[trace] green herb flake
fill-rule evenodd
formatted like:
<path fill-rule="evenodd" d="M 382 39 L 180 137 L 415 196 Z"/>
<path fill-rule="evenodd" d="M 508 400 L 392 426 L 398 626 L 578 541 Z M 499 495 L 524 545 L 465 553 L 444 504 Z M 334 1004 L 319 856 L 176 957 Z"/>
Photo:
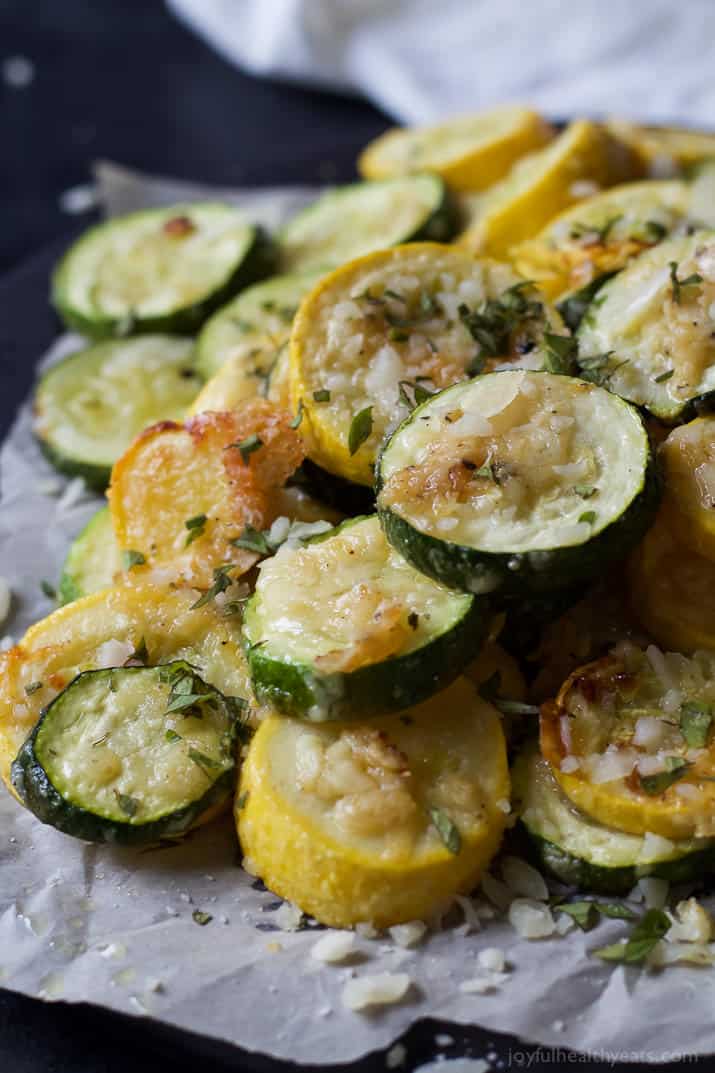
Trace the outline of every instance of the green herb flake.
<path fill-rule="evenodd" d="M 138 810 L 140 803 L 137 799 L 129 795 L 127 795 L 115 790 L 114 793 L 120 809 L 126 816 L 130 818 L 135 816 Z"/>
<path fill-rule="evenodd" d="M 713 711 L 712 706 L 704 703 L 691 701 L 683 704 L 680 711 L 680 731 L 687 745 L 693 748 L 701 748 L 706 747 L 713 719 Z"/>
<path fill-rule="evenodd" d="M 165 733 L 165 740 L 171 743 L 175 743 L 183 740 L 181 736 L 172 728 L 168 728 Z"/>
<path fill-rule="evenodd" d="M 411 629 L 416 630 L 419 624 L 419 614 L 413 611 L 408 614 L 407 621 Z"/>
<path fill-rule="evenodd" d="M 608 240 L 610 233 L 615 225 L 623 218 L 622 213 L 608 219 L 601 227 L 591 224 L 574 223 L 570 232 L 570 238 L 577 241 L 582 241 L 587 240 L 587 245 L 604 245 Z"/>
<path fill-rule="evenodd" d="M 491 462 L 488 462 L 473 471 L 473 477 L 486 479 L 495 482 L 495 474 L 493 466 Z"/>
<path fill-rule="evenodd" d="M 431 821 L 445 846 L 451 854 L 455 855 L 459 854 L 461 847 L 461 835 L 457 827 L 444 811 L 436 807 L 430 807 L 428 810 Z"/>
<path fill-rule="evenodd" d="M 383 292 L 383 296 L 390 298 L 401 303 L 406 304 L 406 299 L 401 295 L 394 291 L 390 289 L 386 288 Z"/>
<path fill-rule="evenodd" d="M 313 400 L 317 403 L 325 403 L 330 402 L 331 396 L 330 390 L 326 389 L 320 389 L 313 392 Z"/>
<path fill-rule="evenodd" d="M 593 510 L 584 512 L 579 516 L 578 521 L 580 523 L 589 524 L 587 525 L 593 526 L 596 521 L 597 517 L 597 513 Z"/>
<path fill-rule="evenodd" d="M 199 767 L 208 778 L 212 778 L 211 773 L 221 768 L 220 762 L 198 750 L 192 747 L 188 748 L 188 758 Z"/>
<path fill-rule="evenodd" d="M 55 587 L 47 580 L 43 579 L 40 583 L 41 590 L 47 598 L 53 600 L 57 598 L 57 593 Z"/>
<path fill-rule="evenodd" d="M 642 232 L 634 234 L 634 238 L 640 238 L 644 241 L 650 244 L 656 244 L 666 237 L 667 233 L 667 228 L 663 224 L 655 220 L 649 219 L 644 222 Z"/>
<path fill-rule="evenodd" d="M 597 385 L 603 385 L 626 361 L 621 362 L 613 368 L 609 368 L 614 352 L 608 351 L 604 353 L 589 355 L 579 355 L 578 360 L 580 378 Z"/>
<path fill-rule="evenodd" d="M 370 405 L 357 413 L 353 418 L 350 425 L 348 436 L 348 444 L 349 452 L 351 456 L 355 455 L 360 448 L 370 436 L 373 429 L 372 406 Z"/>
<path fill-rule="evenodd" d="M 507 289 L 496 299 L 488 299 L 481 303 L 477 309 L 472 310 L 464 303 L 458 307 L 459 318 L 466 329 L 480 347 L 479 357 L 482 361 L 486 358 L 504 356 L 510 352 L 512 332 L 523 326 L 525 322 L 543 319 L 543 306 L 541 302 L 529 298 L 525 292 L 534 284 L 525 280 Z M 473 371 L 471 365 L 467 371 L 470 376 L 477 375 L 483 368 L 478 368 Z"/>
<path fill-rule="evenodd" d="M 562 912 L 570 916 L 582 931 L 588 931 L 595 927 L 598 923 L 599 913 L 596 905 L 591 901 L 584 900 L 560 904 L 556 907 L 558 912 Z"/>
<path fill-rule="evenodd" d="M 431 383 L 430 378 L 420 378 L 416 381 L 405 380 L 399 381 L 399 400 L 411 411 L 419 405 L 432 397 L 432 393 L 422 386 L 419 379 L 425 380 Z"/>
<path fill-rule="evenodd" d="M 268 540 L 267 535 L 267 531 L 260 531 L 256 529 L 251 525 L 247 525 L 242 533 L 237 537 L 229 541 L 233 546 L 254 552 L 260 555 L 266 556 L 271 554 L 275 550 Z"/>
<path fill-rule="evenodd" d="M 545 332 L 543 337 L 546 348 L 544 363 L 544 370 L 554 374 L 569 375 L 573 372 L 575 362 L 578 352 L 578 342 L 573 336 L 563 336 L 551 333 Z"/>
<path fill-rule="evenodd" d="M 210 913 L 197 909 L 192 912 L 192 920 L 200 926 L 206 926 L 213 920 L 213 916 Z"/>
<path fill-rule="evenodd" d="M 247 463 L 250 456 L 252 454 L 263 446 L 263 442 L 257 433 L 253 433 L 241 441 L 228 445 L 229 447 L 238 449 L 241 455 L 243 462 Z"/>
<path fill-rule="evenodd" d="M 147 562 L 145 556 L 140 552 L 133 549 L 128 549 L 123 552 L 122 561 L 124 570 L 129 571 L 138 566 L 144 565 Z"/>
<path fill-rule="evenodd" d="M 245 807 L 249 797 L 249 791 L 245 791 L 238 795 L 236 802 L 236 809 L 241 812 Z"/>
<path fill-rule="evenodd" d="M 123 666 L 127 667 L 132 666 L 148 666 L 150 659 L 145 639 L 143 635 L 140 641 L 134 650 L 124 663 Z"/>
<path fill-rule="evenodd" d="M 43 688 L 43 681 L 34 681 L 25 686 L 25 690 L 24 690 L 27 695 L 31 695 Z"/>
<path fill-rule="evenodd" d="M 652 775 L 640 776 L 640 787 L 647 795 L 656 796 L 664 792 L 673 784 L 683 778 L 692 765 L 682 758 L 675 756 L 667 756 L 665 760 L 665 770 Z"/>
<path fill-rule="evenodd" d="M 213 574 L 214 581 L 211 587 L 192 605 L 190 609 L 197 609 L 211 602 L 218 594 L 223 592 L 231 586 L 232 580 L 229 576 L 229 572 L 234 569 L 234 564 L 225 564 L 214 569 Z"/>
<path fill-rule="evenodd" d="M 204 533 L 207 518 L 207 514 L 200 514 L 186 520 L 185 527 L 188 531 L 188 534 L 185 543 L 186 548 Z"/>
<path fill-rule="evenodd" d="M 678 265 L 675 261 L 669 262 L 670 278 L 672 289 L 672 295 L 673 299 L 676 304 L 681 304 L 683 297 L 682 293 L 684 288 L 690 288 L 703 283 L 703 278 L 699 273 L 694 273 L 684 279 L 679 279 L 677 275 Z"/>
<path fill-rule="evenodd" d="M 593 955 L 604 960 L 631 964 L 642 963 L 648 955 L 669 930 L 672 922 L 666 913 L 658 909 L 649 909 L 634 927 L 626 943 L 617 943 L 592 951 Z"/>
<path fill-rule="evenodd" d="M 304 406 L 302 398 L 300 397 L 296 413 L 290 423 L 290 428 L 295 430 L 301 425 L 304 413 Z"/>
<path fill-rule="evenodd" d="M 671 379 L 674 374 L 675 370 L 672 368 L 664 372 L 654 378 L 654 382 L 658 384 L 664 383 Z"/>
<path fill-rule="evenodd" d="M 573 490 L 576 495 L 585 500 L 590 499 L 598 490 L 596 486 L 583 484 L 577 484 Z"/>

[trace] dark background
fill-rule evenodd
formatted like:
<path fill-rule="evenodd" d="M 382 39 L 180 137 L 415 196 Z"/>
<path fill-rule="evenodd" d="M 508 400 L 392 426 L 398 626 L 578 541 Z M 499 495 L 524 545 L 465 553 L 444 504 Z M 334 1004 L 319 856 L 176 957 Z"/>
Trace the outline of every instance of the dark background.
<path fill-rule="evenodd" d="M 26 88 L 12 89 L 0 81 L 0 381 L 0 436 L 31 385 L 35 362 L 59 328 L 46 302 L 48 273 L 65 244 L 94 218 L 91 212 L 75 218 L 59 210 L 59 197 L 65 190 L 89 181 L 91 161 L 104 157 L 146 171 L 209 182 L 242 185 L 347 181 L 353 177 L 356 152 L 388 124 L 388 119 L 363 101 L 250 78 L 236 71 L 171 18 L 158 0 L 0 0 L 0 62 L 18 54 L 33 61 L 34 79 Z M 152 1073 L 235 1069 L 282 1073 L 290 1067 L 156 1027 L 85 1006 L 50 1005 L 0 990 L 0 1073 Z M 406 1036 L 407 1060 L 402 1069 L 411 1069 L 438 1053 L 433 1034 L 449 1030 L 455 1041 L 444 1055 L 499 1053 L 499 1068 L 568 1069 L 568 1059 L 522 1046 L 510 1037 L 423 1021 Z M 366 1058 L 356 1070 L 385 1069 L 384 1053 Z M 577 1060 L 579 1070 L 607 1070 L 611 1065 Z M 689 1069 L 713 1069 L 708 1059 L 687 1065 Z M 621 1073 L 647 1067 L 620 1066 Z"/>

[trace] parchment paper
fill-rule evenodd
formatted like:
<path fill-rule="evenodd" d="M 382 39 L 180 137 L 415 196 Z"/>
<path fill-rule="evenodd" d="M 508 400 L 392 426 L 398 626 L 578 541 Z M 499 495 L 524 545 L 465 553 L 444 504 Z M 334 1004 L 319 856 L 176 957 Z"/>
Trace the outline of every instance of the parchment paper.
<path fill-rule="evenodd" d="M 85 845 L 39 823 L 0 788 L 0 986 L 50 1000 L 87 1001 L 161 1021 L 285 1059 L 312 1064 L 347 1061 L 389 1043 L 419 1017 L 432 1016 L 514 1033 L 547 1046 L 567 1046 L 613 1058 L 665 1061 L 679 1054 L 715 1051 L 715 970 L 676 966 L 657 974 L 635 968 L 609 967 L 588 956 L 587 951 L 618 939 L 627 928 L 620 921 L 603 922 L 595 931 L 530 942 L 521 940 L 505 920 L 485 923 L 480 933 L 469 932 L 458 910 L 451 925 L 430 933 L 416 949 L 404 950 L 388 937 L 357 940 L 358 956 L 348 966 L 322 966 L 309 956 L 320 933 L 307 922 L 299 932 L 279 930 L 286 913 L 279 900 L 240 868 L 236 838 L 228 820 L 200 830 L 178 847 L 140 852 Z M 57 579 L 68 544 L 102 500 L 88 496 L 68 510 L 55 495 L 65 484 L 44 460 L 32 439 L 29 408 L 24 406 L 0 454 L 0 571 L 14 591 L 11 619 L 0 629 L 18 638 L 26 626 L 53 608 L 38 586 L 41 578 Z M 99 170 L 100 190 L 114 210 L 215 193 L 198 187 L 141 178 L 107 165 Z M 382 971 L 408 972 L 413 982 L 406 1001 L 370 1015 L 347 1011 L 340 997 L 347 978 Z M 307 200 L 310 190 L 229 192 L 256 217 L 273 226 Z M 487 946 L 502 947 L 512 968 L 506 982 L 489 994 L 463 994 L 459 984 L 478 975 L 477 952 Z M 212 915 L 211 923 L 200 927 L 191 917 L 196 908 Z M 60 353 L 77 345 L 77 337 L 61 341 Z"/>

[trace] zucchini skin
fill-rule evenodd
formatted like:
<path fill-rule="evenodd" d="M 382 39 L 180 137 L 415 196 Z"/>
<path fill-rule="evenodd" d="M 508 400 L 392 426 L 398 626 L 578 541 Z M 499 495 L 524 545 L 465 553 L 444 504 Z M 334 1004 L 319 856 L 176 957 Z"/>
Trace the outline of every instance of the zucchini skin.
<path fill-rule="evenodd" d="M 413 411 L 386 442 L 380 453 L 376 469 L 377 512 L 388 540 L 416 569 L 451 588 L 477 594 L 491 594 L 495 609 L 499 609 L 501 598 L 526 595 L 548 596 L 558 589 L 567 589 L 597 577 L 608 565 L 621 559 L 641 540 L 655 519 L 662 493 L 662 479 L 653 446 L 649 439 L 642 487 L 623 513 L 584 544 L 523 552 L 490 552 L 436 538 L 420 531 L 400 515 L 380 504 L 380 493 L 383 487 L 382 462 L 393 438 L 429 404 L 429 400 Z"/>
<path fill-rule="evenodd" d="M 144 824 L 135 824 L 99 816 L 63 797 L 52 783 L 37 755 L 35 747 L 38 735 L 45 720 L 51 717 L 53 706 L 60 702 L 68 689 L 89 675 L 96 675 L 102 671 L 85 671 L 76 676 L 44 710 L 11 766 L 12 785 L 27 808 L 43 823 L 54 827 L 64 833 L 86 841 L 118 845 L 133 846 L 155 842 L 166 837 L 175 837 L 184 833 L 208 810 L 228 801 L 235 784 L 235 767 L 221 774 L 209 787 L 202 797 L 171 813 Z M 219 691 L 203 682 L 204 689 L 223 699 Z"/>
<path fill-rule="evenodd" d="M 44 439 L 36 435 L 35 440 L 38 444 L 43 455 L 57 471 L 69 477 L 81 477 L 90 489 L 101 493 L 105 491 L 110 483 L 111 467 L 72 458 L 56 448 Z"/>
<path fill-rule="evenodd" d="M 617 274 L 616 272 L 606 272 L 597 276 L 581 288 L 571 292 L 556 302 L 556 308 L 571 332 L 575 332 L 586 314 L 591 303 L 598 293 L 602 286 Z"/>
<path fill-rule="evenodd" d="M 255 227 L 253 243 L 240 263 L 224 283 L 201 300 L 186 307 L 164 315 L 133 319 L 128 331 L 119 329 L 123 326 L 120 317 L 88 316 L 74 308 L 65 298 L 64 280 L 76 242 L 66 252 L 52 274 L 50 301 L 66 327 L 92 340 L 110 339 L 120 336 L 157 333 L 164 334 L 194 335 L 210 315 L 227 302 L 239 291 L 271 274 L 276 266 L 277 252 L 274 242 L 263 228 Z M 97 224 L 80 238 L 80 242 L 105 225 Z"/>
<path fill-rule="evenodd" d="M 529 855 L 534 863 L 543 868 L 560 881 L 579 890 L 607 894 L 626 895 L 632 890 L 638 879 L 646 876 L 664 879 L 672 883 L 690 882 L 712 873 L 715 867 L 715 849 L 698 850 L 679 859 L 648 865 L 611 868 L 594 864 L 570 854 L 554 843 L 531 831 L 523 822 L 519 820 L 519 827 L 528 844 Z"/>

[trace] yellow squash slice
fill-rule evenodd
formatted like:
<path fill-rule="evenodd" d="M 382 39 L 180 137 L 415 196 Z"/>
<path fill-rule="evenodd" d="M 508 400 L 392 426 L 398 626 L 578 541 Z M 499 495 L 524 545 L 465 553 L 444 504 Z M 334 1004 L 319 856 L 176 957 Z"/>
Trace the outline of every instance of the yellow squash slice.
<path fill-rule="evenodd" d="M 647 173 L 657 178 L 674 175 L 680 170 L 705 159 L 715 157 L 715 133 L 687 129 L 650 126 L 639 126 L 623 119 L 613 118 L 607 124 L 608 130 L 636 153 Z"/>
<path fill-rule="evenodd" d="M 253 740 L 243 767 L 236 809 L 239 838 L 249 866 L 271 889 L 327 925 L 343 927 L 367 920 L 380 927 L 426 917 L 448 905 L 456 893 L 471 891 L 499 846 L 507 818 L 501 807 L 509 797 L 509 779 L 504 738 L 496 710 L 480 699 L 473 684 L 462 677 L 442 693 L 408 711 L 361 724 L 334 723 L 314 726 L 295 720 L 270 718 L 263 722 Z"/>
<path fill-rule="evenodd" d="M 715 417 L 705 416 L 674 429 L 660 446 L 659 455 L 665 471 L 665 488 L 663 517 L 676 539 L 699 554 L 715 562 Z"/>
<path fill-rule="evenodd" d="M 363 485 L 372 485 L 375 458 L 386 431 L 406 417 L 413 402 L 484 369 L 505 366 L 541 368 L 544 362 L 543 331 L 563 332 L 560 316 L 507 265 L 477 259 L 467 251 L 435 243 L 413 243 L 365 256 L 347 264 L 322 279 L 303 302 L 295 319 L 291 339 L 290 391 L 293 409 L 303 408 L 302 432 L 310 459 L 332 473 Z M 486 313 L 494 319 L 497 312 L 504 317 L 490 349 L 468 327 L 469 315 Z M 366 425 L 356 431 L 353 422 L 370 407 Z"/>
<path fill-rule="evenodd" d="M 477 252 L 499 257 L 507 255 L 510 248 L 538 233 L 550 219 L 576 202 L 604 187 L 630 178 L 635 173 L 631 153 L 597 125 L 584 119 L 573 123 L 545 148 L 526 156 L 516 163 L 508 175 L 487 192 L 478 208 L 476 222 L 461 235 L 458 241 Z"/>
<path fill-rule="evenodd" d="M 482 190 L 502 178 L 519 157 L 542 147 L 553 135 L 552 128 L 536 113 L 520 106 L 507 106 L 481 114 L 460 116 L 438 125 L 418 128 L 393 128 L 369 143 L 358 159 L 359 172 L 367 179 L 383 179 L 420 171 L 437 172 L 455 190 Z"/>
<path fill-rule="evenodd" d="M 574 672 L 563 686 L 556 700 L 541 707 L 541 749 L 563 791 L 577 807 L 606 826 L 639 835 L 649 832 L 667 839 L 715 836 L 715 741 L 712 735 L 715 706 L 715 653 L 698 651 L 692 657 L 622 642 L 607 656 Z"/>
<path fill-rule="evenodd" d="M 203 679 L 227 695 L 251 697 L 246 663 L 235 618 L 224 617 L 213 603 L 192 610 L 193 594 L 139 582 L 105 589 L 68 604 L 30 628 L 20 643 L 0 656 L 0 774 L 9 787 L 9 769 L 21 745 L 46 706 L 80 671 L 122 665 L 144 642 L 150 665 L 183 659 L 195 666 Z"/>
<path fill-rule="evenodd" d="M 304 457 L 299 433 L 290 427 L 290 416 L 265 400 L 253 399 L 230 413 L 203 413 L 180 424 L 165 421 L 146 430 L 114 466 L 109 496 L 114 530 L 120 547 L 135 560 L 134 572 L 167 566 L 173 581 L 199 588 L 209 588 L 216 569 L 231 564 L 231 575 L 234 579 L 254 564 L 257 555 L 232 543 L 249 525 L 261 531 L 280 514 L 280 490 Z"/>
<path fill-rule="evenodd" d="M 665 522 L 663 513 L 632 557 L 629 572 L 631 604 L 633 611 L 644 627 L 661 646 L 685 652 L 691 652 L 701 648 L 715 648 L 715 562 L 696 553 L 675 538 Z"/>
<path fill-rule="evenodd" d="M 686 183 L 674 180 L 622 184 L 587 199 L 569 208 L 550 221 L 535 237 L 516 246 L 512 252 L 515 265 L 526 278 L 533 279 L 546 294 L 553 297 L 582 288 L 599 276 L 620 270 L 634 257 L 669 234 L 688 215 L 689 191 Z"/>

